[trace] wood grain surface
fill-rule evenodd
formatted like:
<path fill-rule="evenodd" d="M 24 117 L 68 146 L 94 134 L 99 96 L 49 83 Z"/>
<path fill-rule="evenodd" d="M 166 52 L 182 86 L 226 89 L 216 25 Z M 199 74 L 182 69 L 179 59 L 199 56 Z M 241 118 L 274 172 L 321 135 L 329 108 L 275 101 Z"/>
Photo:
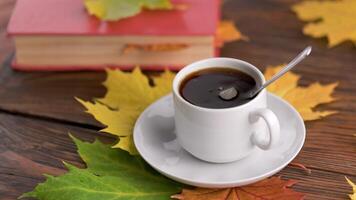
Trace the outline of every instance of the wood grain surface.
<path fill-rule="evenodd" d="M 227 44 L 222 50 L 222 56 L 237 58 L 248 61 L 262 70 L 269 65 L 277 65 L 289 61 L 295 54 L 308 45 L 312 45 L 314 49 L 311 56 L 293 71 L 303 76 L 299 84 L 306 85 L 317 81 L 323 83 L 340 82 L 334 96 L 339 100 L 326 105 L 320 105 L 317 109 L 337 110 L 339 113 L 320 120 L 306 122 L 307 132 L 306 142 L 301 152 L 293 162 L 301 163 L 311 169 L 312 173 L 308 175 L 302 170 L 292 166 L 288 166 L 279 173 L 282 177 L 295 179 L 300 182 L 293 188 L 306 194 L 306 199 L 348 199 L 347 193 L 351 193 L 351 188 L 345 181 L 345 176 L 356 182 L 356 111 L 356 48 L 350 41 L 334 48 L 328 49 L 326 39 L 314 39 L 303 35 L 301 31 L 303 23 L 298 20 L 289 7 L 297 0 L 225 0 L 223 6 L 223 18 L 234 20 L 242 32 L 250 38 L 249 42 L 240 41 Z M 68 136 L 68 132 L 86 140 L 92 140 L 97 137 L 108 142 L 114 141 L 110 136 L 97 132 L 102 126 L 91 117 L 83 112 L 83 107 L 74 100 L 74 96 L 89 100 L 93 97 L 99 97 L 104 95 L 106 89 L 100 84 L 105 78 L 105 72 L 14 72 L 9 66 L 9 62 L 14 50 L 10 39 L 6 38 L 5 29 L 15 1 L 11 0 L 0 0 L 0 58 L 3 64 L 0 69 L 0 200 L 15 199 L 24 192 L 32 190 L 36 185 L 44 180 L 42 173 L 58 175 L 65 172 L 62 160 L 81 166 L 84 166 L 76 152 L 76 148 Z"/>

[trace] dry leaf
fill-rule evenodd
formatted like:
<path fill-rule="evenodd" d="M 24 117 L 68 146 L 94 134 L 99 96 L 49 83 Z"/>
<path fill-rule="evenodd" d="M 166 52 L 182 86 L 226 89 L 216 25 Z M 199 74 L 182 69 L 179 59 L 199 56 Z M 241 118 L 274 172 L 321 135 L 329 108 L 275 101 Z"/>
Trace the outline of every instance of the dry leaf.
<path fill-rule="evenodd" d="M 306 87 L 297 86 L 297 83 L 300 77 L 292 72 L 288 72 L 288 73 L 267 88 L 269 92 L 273 93 L 281 97 L 286 100 L 294 106 L 298 111 L 301 115 L 305 121 L 318 119 L 325 116 L 336 113 L 336 111 L 315 111 L 313 110 L 317 105 L 331 102 L 335 100 L 331 95 L 338 84 L 339 83 L 333 83 L 325 85 L 321 85 L 320 83 L 314 83 Z M 270 79 L 274 74 L 281 70 L 282 66 L 278 66 L 276 67 L 268 67 L 265 72 L 265 76 L 266 80 Z"/>
<path fill-rule="evenodd" d="M 114 146 L 116 148 L 120 148 L 129 152 L 132 154 L 138 154 L 132 140 L 132 136 L 134 124 L 139 115 L 146 107 L 159 98 L 171 92 L 171 84 L 174 77 L 174 73 L 167 71 L 157 77 L 153 77 L 154 87 L 150 86 L 148 77 L 144 75 L 138 67 L 133 70 L 133 73 L 126 73 L 119 70 L 107 70 L 107 80 L 102 84 L 107 88 L 107 92 L 104 98 L 96 99 L 95 98 L 94 103 L 77 99 L 81 103 L 86 107 L 88 113 L 92 114 L 95 118 L 97 120 L 107 127 L 101 131 L 103 131 L 117 136 L 120 138 L 119 143 Z"/>
<path fill-rule="evenodd" d="M 243 35 L 235 26 L 234 22 L 232 21 L 224 20 L 219 23 L 216 34 L 216 44 L 218 47 L 222 47 L 224 44 L 225 43 L 239 40 L 243 40 L 247 41 L 248 39 L 248 37 Z"/>
<path fill-rule="evenodd" d="M 317 38 L 322 37 L 327 37 L 329 42 L 329 48 L 339 44 L 344 41 L 349 40 L 353 41 L 356 45 L 356 0 L 341 0 L 339 1 L 305 1 L 301 3 L 297 4 L 292 7 L 293 11 L 295 11 L 301 20 L 309 22 L 303 29 L 303 33 Z"/>
<path fill-rule="evenodd" d="M 349 194 L 350 199 L 352 200 L 356 200 L 356 185 L 350 180 L 346 177 L 345 177 L 347 181 L 352 188 L 353 190 L 353 194 Z"/>
<path fill-rule="evenodd" d="M 283 199 L 294 200 L 298 200 L 303 199 L 303 194 L 292 190 L 288 188 L 295 184 L 297 182 L 293 180 L 283 180 L 278 177 L 271 177 L 273 178 L 266 179 L 257 183 L 245 186 L 232 188 L 214 189 L 200 188 L 192 189 L 194 190 L 183 189 L 182 193 L 171 196 L 175 199 L 186 200 L 241 200 L 264 199 L 278 199 L 285 200 Z"/>
<path fill-rule="evenodd" d="M 140 51 L 153 52 L 159 52 L 176 51 L 181 50 L 186 48 L 189 46 L 186 44 L 126 44 L 123 50 L 123 54 Z"/>

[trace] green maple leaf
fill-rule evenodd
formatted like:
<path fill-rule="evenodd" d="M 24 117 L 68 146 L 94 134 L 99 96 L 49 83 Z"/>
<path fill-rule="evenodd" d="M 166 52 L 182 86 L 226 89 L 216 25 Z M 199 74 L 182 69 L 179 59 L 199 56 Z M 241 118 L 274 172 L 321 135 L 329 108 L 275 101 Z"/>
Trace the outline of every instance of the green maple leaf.
<path fill-rule="evenodd" d="M 148 9 L 152 10 L 161 9 L 172 9 L 172 5 L 170 0 L 84 0 L 84 4 L 89 13 L 103 20 L 113 21 L 129 17 L 136 15 L 141 12 L 142 9 Z"/>
<path fill-rule="evenodd" d="M 91 143 L 83 142 L 72 137 L 78 148 L 78 152 L 87 165 L 87 169 L 81 169 L 66 163 L 65 164 L 68 169 L 67 173 L 61 176 L 55 177 L 46 174 L 47 180 L 39 185 L 31 192 L 26 193 L 20 197 L 34 197 L 43 200 L 104 200 L 135 199 L 139 200 L 144 199 L 152 200 L 169 199 L 169 196 L 180 191 L 180 185 L 160 175 L 143 161 L 143 159 L 137 156 L 132 156 L 123 150 L 110 148 L 110 145 L 106 145 L 98 141 Z"/>

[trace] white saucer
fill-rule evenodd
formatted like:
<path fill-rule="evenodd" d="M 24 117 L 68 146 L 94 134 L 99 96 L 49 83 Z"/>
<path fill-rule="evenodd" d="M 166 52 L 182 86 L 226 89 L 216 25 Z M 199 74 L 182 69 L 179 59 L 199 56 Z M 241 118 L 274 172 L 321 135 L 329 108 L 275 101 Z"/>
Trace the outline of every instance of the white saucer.
<path fill-rule="evenodd" d="M 172 95 L 165 96 L 148 107 L 140 116 L 135 124 L 134 133 L 134 141 L 137 148 L 142 157 L 154 168 L 164 175 L 176 181 L 195 186 L 215 188 L 239 186 L 253 183 L 266 178 L 278 172 L 294 159 L 301 149 L 304 143 L 306 133 L 304 123 L 301 117 L 298 113 L 290 104 L 278 97 L 269 93 L 268 96 L 268 107 L 274 111 L 280 121 L 281 129 L 281 134 L 280 143 L 277 147 L 267 151 L 264 151 L 257 148 L 248 156 L 241 160 L 230 163 L 218 164 L 207 162 L 197 159 L 180 147 L 175 139 L 174 126 L 174 112 Z"/>

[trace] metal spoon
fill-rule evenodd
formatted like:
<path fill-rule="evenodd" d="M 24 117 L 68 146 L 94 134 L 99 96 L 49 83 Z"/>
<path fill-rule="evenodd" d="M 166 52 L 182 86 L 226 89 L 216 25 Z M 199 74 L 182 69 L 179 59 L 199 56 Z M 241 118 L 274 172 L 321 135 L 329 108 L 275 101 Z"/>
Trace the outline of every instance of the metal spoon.
<path fill-rule="evenodd" d="M 238 96 L 241 98 L 246 99 L 252 98 L 255 96 L 262 90 L 268 86 L 286 73 L 299 63 L 306 57 L 311 53 L 312 47 L 308 46 L 300 53 L 290 62 L 280 71 L 276 74 L 269 80 L 262 85 L 262 86 L 256 89 L 246 93 L 239 92 L 235 87 L 230 87 L 223 90 L 219 93 L 219 95 L 222 99 L 226 100 L 230 100 Z"/>

